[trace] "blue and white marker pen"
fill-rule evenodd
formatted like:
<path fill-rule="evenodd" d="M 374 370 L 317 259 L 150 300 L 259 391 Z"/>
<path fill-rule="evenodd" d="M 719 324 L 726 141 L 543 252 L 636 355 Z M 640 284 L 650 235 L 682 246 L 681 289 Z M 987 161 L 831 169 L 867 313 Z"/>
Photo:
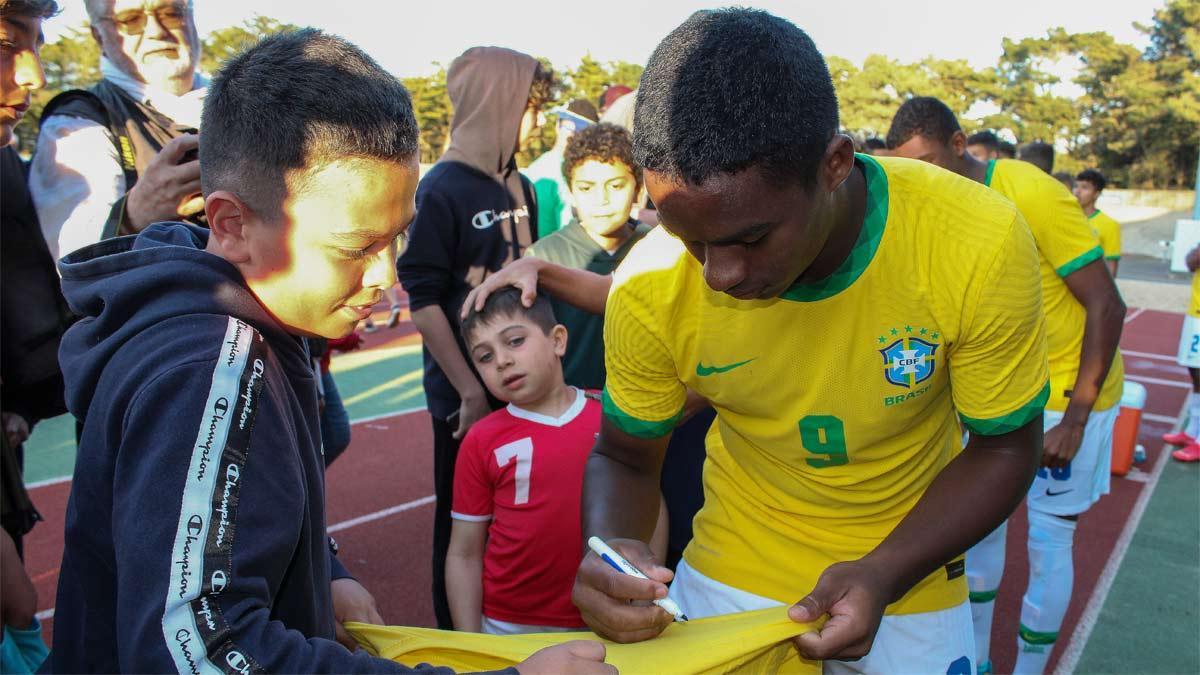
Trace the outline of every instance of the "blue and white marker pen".
<path fill-rule="evenodd" d="M 589 548 L 596 553 L 608 564 L 621 573 L 643 579 L 650 579 L 598 537 L 593 536 L 588 539 Z M 674 601 L 668 597 L 653 600 L 653 603 L 672 615 L 676 621 L 687 622 L 688 618 Z"/>

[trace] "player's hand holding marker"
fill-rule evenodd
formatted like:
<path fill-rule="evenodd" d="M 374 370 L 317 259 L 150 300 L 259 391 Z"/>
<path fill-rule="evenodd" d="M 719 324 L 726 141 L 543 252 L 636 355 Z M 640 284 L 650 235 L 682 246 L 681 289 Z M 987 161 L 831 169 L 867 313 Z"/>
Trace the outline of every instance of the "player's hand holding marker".
<path fill-rule="evenodd" d="M 656 636 L 675 620 L 671 613 L 651 603 L 667 598 L 667 585 L 674 575 L 670 570 L 657 564 L 651 551 L 644 542 L 630 539 L 612 539 L 607 542 L 607 546 L 643 574 L 645 578 L 618 571 L 593 550 L 586 555 L 578 572 L 572 597 L 584 620 L 593 631 L 610 640 L 621 643 L 639 642 Z"/>

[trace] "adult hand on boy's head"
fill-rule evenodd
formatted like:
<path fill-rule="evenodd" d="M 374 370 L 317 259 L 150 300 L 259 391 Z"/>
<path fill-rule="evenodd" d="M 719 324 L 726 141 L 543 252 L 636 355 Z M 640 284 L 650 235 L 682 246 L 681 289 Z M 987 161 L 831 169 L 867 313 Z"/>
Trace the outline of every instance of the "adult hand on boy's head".
<path fill-rule="evenodd" d="M 658 564 L 652 551 L 646 543 L 630 539 L 614 539 L 606 542 L 650 579 L 642 579 L 619 572 L 604 562 L 596 553 L 589 551 L 580 565 L 573 590 L 572 599 L 588 626 L 599 635 L 619 643 L 629 643 L 643 641 L 657 636 L 673 621 L 673 617 L 651 602 L 667 596 L 667 585 L 674 575 L 670 570 Z"/>
<path fill-rule="evenodd" d="M 462 306 L 459 318 L 465 318 L 470 309 L 481 310 L 488 297 L 493 293 L 505 287 L 512 286 L 522 290 L 522 303 L 527 307 L 531 307 L 537 295 L 538 276 L 545 261 L 535 257 L 529 256 L 514 261 L 488 277 L 468 294 Z"/>
<path fill-rule="evenodd" d="M 863 657 L 869 652 L 891 594 L 887 588 L 888 576 L 862 560 L 833 564 L 821 574 L 813 591 L 788 610 L 790 620 L 803 623 L 814 622 L 827 613 L 830 617 L 819 631 L 810 631 L 794 638 L 793 642 L 803 657 L 816 660 L 834 659 L 841 660 L 853 660 Z"/>
<path fill-rule="evenodd" d="M 515 667 L 521 675 L 557 675 L 561 673 L 574 673 L 604 675 L 614 674 L 618 672 L 615 667 L 603 662 L 607 651 L 601 642 L 583 640 L 575 640 L 539 650 Z"/>
<path fill-rule="evenodd" d="M 334 580 L 331 585 L 331 591 L 337 638 L 340 643 L 351 651 L 357 650 L 359 646 L 357 642 L 344 628 L 342 624 L 347 621 L 383 625 L 383 620 L 378 612 L 374 598 L 358 581 L 348 577 Z"/>

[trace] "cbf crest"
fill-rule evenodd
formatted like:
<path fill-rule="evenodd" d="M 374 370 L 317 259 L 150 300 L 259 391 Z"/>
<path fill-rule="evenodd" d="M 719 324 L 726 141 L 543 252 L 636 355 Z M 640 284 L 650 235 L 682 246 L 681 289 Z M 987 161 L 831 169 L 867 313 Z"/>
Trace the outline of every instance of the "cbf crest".
<path fill-rule="evenodd" d="M 936 364 L 936 353 L 940 345 L 937 341 L 939 334 L 923 328 L 915 329 L 911 326 L 906 326 L 902 329 L 891 329 L 893 341 L 884 348 L 879 349 L 884 361 L 884 377 L 889 383 L 910 389 L 933 376 Z M 887 343 L 888 337 L 882 335 L 879 339 L 880 344 Z"/>

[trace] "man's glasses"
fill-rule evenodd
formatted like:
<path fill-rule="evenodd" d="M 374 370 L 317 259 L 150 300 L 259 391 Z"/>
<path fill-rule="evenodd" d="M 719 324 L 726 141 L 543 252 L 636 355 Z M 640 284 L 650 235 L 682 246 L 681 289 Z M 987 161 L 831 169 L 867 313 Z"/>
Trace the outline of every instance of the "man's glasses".
<path fill-rule="evenodd" d="M 152 8 L 130 10 L 119 13 L 105 19 L 113 22 L 120 33 L 129 36 L 135 36 L 143 34 L 146 28 L 150 15 L 153 14 L 159 25 L 168 30 L 176 30 L 186 27 L 188 20 L 188 2 L 178 2 L 169 5 Z"/>

